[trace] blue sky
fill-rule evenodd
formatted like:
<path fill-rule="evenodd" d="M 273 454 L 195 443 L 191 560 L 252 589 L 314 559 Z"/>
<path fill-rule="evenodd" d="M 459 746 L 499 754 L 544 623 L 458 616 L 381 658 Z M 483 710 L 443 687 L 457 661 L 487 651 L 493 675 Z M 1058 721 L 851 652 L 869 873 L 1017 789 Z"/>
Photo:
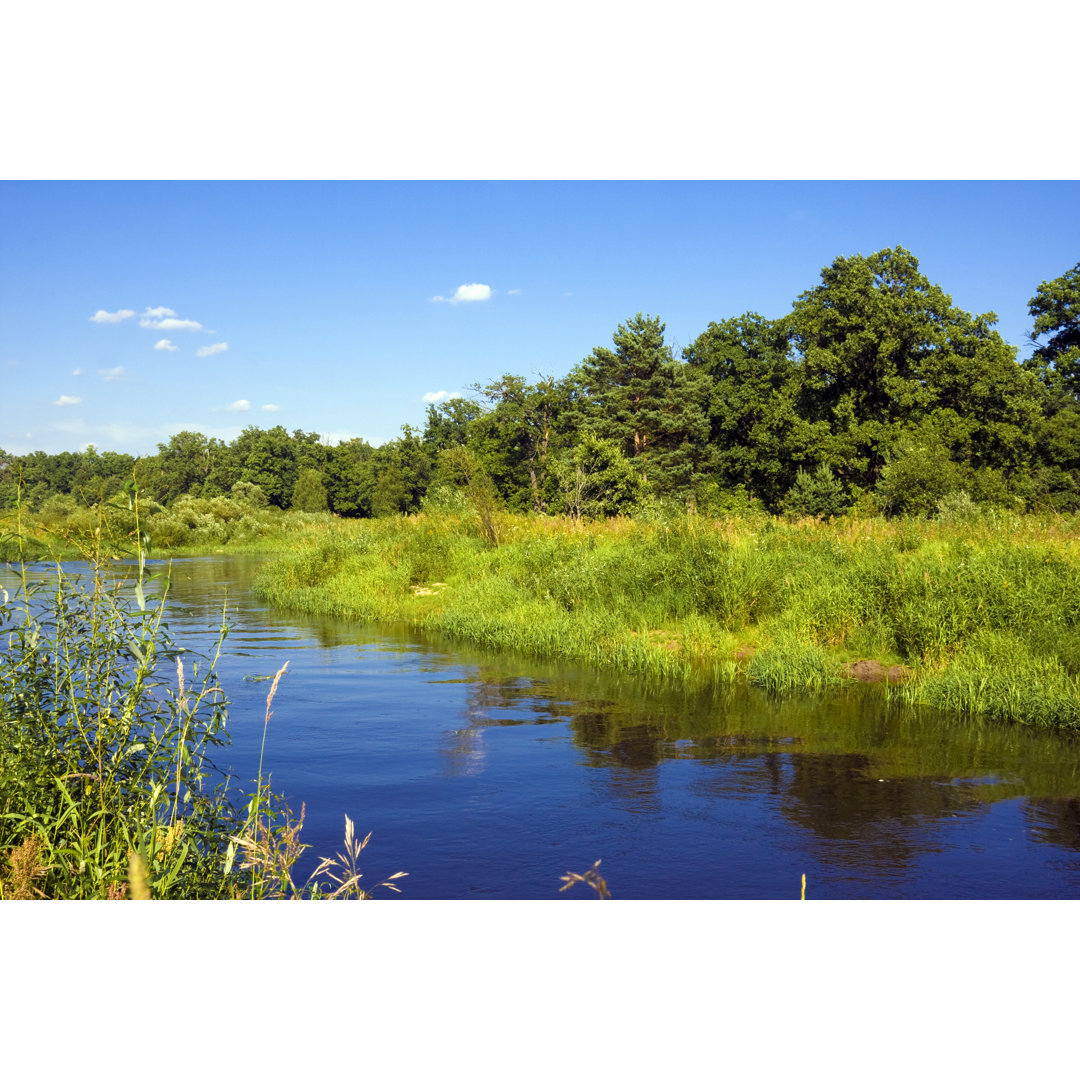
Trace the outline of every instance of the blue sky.
<path fill-rule="evenodd" d="M 562 376 L 636 311 L 662 316 L 669 339 L 686 346 L 712 321 L 750 311 L 780 317 L 835 257 L 902 245 L 918 256 L 923 272 L 970 312 L 996 311 L 1005 340 L 1022 347 L 1031 324 L 1026 304 L 1041 281 L 1063 274 L 1080 260 L 1080 184 L 1073 182 L 252 182 L 6 182 L 0 186 L 0 448 L 17 454 L 85 447 L 145 454 L 182 429 L 230 439 L 248 425 L 316 431 L 332 439 L 360 436 L 376 444 L 396 436 L 403 422 L 423 426 L 425 400 L 509 373 Z"/>

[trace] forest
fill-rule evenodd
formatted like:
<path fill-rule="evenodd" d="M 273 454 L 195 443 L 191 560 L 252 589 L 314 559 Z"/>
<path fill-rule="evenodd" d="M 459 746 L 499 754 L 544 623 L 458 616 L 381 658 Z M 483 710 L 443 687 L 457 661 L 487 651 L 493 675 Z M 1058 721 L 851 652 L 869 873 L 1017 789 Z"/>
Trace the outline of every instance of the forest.
<path fill-rule="evenodd" d="M 17 456 L 0 451 L 0 501 L 52 519 L 119 496 L 132 480 L 159 508 L 226 500 L 254 508 L 330 512 L 343 517 L 400 516 L 466 493 L 506 510 L 598 519 L 667 503 L 712 516 L 750 511 L 824 518 L 845 515 L 932 516 L 959 502 L 1021 512 L 1073 512 L 1080 509 L 1080 264 L 1037 287 L 1029 302 L 1031 354 L 1021 359 L 995 329 L 996 315 L 965 312 L 921 272 L 915 255 L 900 247 L 836 259 L 779 320 L 749 312 L 711 323 L 678 354 L 660 317 L 636 313 L 562 378 L 508 374 L 428 408 L 423 430 L 404 425 L 398 438 L 376 447 L 358 438 L 331 446 L 314 431 L 247 428 L 231 443 L 184 430 L 143 458 L 98 449 Z"/>

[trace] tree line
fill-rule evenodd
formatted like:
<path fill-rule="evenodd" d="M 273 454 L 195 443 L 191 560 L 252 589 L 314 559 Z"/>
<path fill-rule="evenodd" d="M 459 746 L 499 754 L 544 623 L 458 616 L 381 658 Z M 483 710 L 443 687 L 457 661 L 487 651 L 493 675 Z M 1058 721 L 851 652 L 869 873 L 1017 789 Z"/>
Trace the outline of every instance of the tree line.
<path fill-rule="evenodd" d="M 186 496 L 236 495 L 265 505 L 362 517 L 416 512 L 425 500 L 468 497 L 522 511 L 598 516 L 630 511 L 645 500 L 671 500 L 711 513 L 758 504 L 772 512 L 839 514 L 852 507 L 889 514 L 932 513 L 941 500 L 961 492 L 973 500 L 1018 509 L 1080 510 L 1080 263 L 1055 280 L 1042 283 L 1030 301 L 1032 354 L 1021 360 L 995 329 L 996 315 L 966 313 L 920 272 L 916 257 L 899 246 L 867 256 L 838 257 L 781 319 L 768 319 L 752 312 L 713 323 L 677 354 L 659 317 L 639 314 L 617 327 L 610 346 L 598 346 L 563 378 L 505 375 L 462 396 L 429 406 L 423 430 L 404 425 L 398 438 L 375 448 L 360 438 L 330 446 L 315 433 L 248 427 L 231 444 L 185 430 L 159 445 L 157 454 L 141 458 L 89 448 L 79 453 L 0 455 L 0 494 L 7 505 L 18 487 L 31 509 L 57 494 L 88 500 L 117 495 L 134 473 L 142 491 L 166 506 Z"/>

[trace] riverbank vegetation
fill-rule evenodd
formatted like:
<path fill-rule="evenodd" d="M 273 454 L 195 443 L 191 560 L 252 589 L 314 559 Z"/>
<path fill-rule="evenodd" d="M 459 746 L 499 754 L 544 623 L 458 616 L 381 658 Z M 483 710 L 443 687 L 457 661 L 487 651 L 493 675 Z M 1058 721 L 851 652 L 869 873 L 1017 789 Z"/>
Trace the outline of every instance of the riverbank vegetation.
<path fill-rule="evenodd" d="M 184 494 L 167 507 L 151 499 L 138 498 L 139 514 L 135 509 L 139 489 L 132 474 L 117 494 L 80 504 L 73 495 L 52 495 L 34 511 L 29 509 L 18 490 L 6 510 L 0 512 L 0 559 L 11 562 L 26 558 L 42 560 L 83 558 L 103 546 L 113 555 L 134 557 L 138 549 L 153 555 L 185 556 L 220 552 L 247 553 L 271 552 L 287 549 L 297 536 L 326 529 L 334 518 L 326 512 L 285 511 L 268 505 L 260 490 L 240 482 L 229 496 L 200 497 Z"/>
<path fill-rule="evenodd" d="M 345 852 L 322 860 L 307 882 L 293 881 L 293 868 L 306 846 L 299 840 L 304 813 L 297 818 L 264 777 L 262 759 L 253 790 L 243 792 L 212 761 L 228 742 L 226 696 L 215 674 L 216 657 L 195 657 L 174 645 L 164 622 L 166 588 L 146 577 L 141 556 L 137 574 L 126 580 L 108 580 L 99 550 L 88 581 L 77 581 L 58 568 L 54 581 L 33 585 L 24 576 L 16 596 L 0 589 L 0 899 L 183 899 L 289 897 L 367 897 L 356 861 L 366 841 L 356 841 L 352 822 L 346 817 Z M 263 739 L 269 730 L 273 698 L 285 669 L 281 669 L 268 696 Z M 394 889 L 396 874 L 381 885 Z"/>
<path fill-rule="evenodd" d="M 264 599 L 294 610 L 371 621 L 402 620 L 465 642 L 678 680 L 730 683 L 741 679 L 776 692 L 836 689 L 852 678 L 884 682 L 891 700 L 1022 723 L 1080 731 L 1080 532 L 1075 521 L 976 512 L 965 502 L 933 521 L 849 518 L 835 523 L 778 520 L 764 514 L 714 521 L 687 514 L 648 521 L 621 518 L 594 522 L 505 514 L 494 520 L 499 542 L 491 543 L 479 514 L 436 511 L 408 519 L 347 523 L 265 566 L 254 589 Z"/>

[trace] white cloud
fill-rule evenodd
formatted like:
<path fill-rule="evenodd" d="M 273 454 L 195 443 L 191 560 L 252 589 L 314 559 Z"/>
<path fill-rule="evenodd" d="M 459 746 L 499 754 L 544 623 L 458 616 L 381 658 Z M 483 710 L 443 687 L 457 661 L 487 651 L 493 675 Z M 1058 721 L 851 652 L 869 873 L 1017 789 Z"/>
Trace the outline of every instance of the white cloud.
<path fill-rule="evenodd" d="M 274 413 L 280 411 L 280 406 L 273 404 L 266 404 L 261 407 L 261 411 Z"/>
<path fill-rule="evenodd" d="M 171 317 L 155 319 L 145 317 L 140 319 L 139 327 L 146 328 L 173 330 L 190 330 L 195 331 L 204 329 L 201 324 L 193 320 L 172 318 Z"/>
<path fill-rule="evenodd" d="M 516 288 L 508 290 L 508 295 L 518 296 L 522 294 L 522 290 Z"/>
<path fill-rule="evenodd" d="M 81 403 L 82 401 L 81 397 L 75 396 L 62 395 L 52 404 L 59 406 L 77 405 Z"/>
<path fill-rule="evenodd" d="M 217 354 L 228 350 L 228 343 L 222 342 L 199 348 L 195 354 L 199 357 L 205 357 Z"/>
<path fill-rule="evenodd" d="M 251 407 L 249 401 L 245 399 L 240 399 L 225 407 L 225 411 L 230 412 L 244 412 L 249 411 Z"/>
<path fill-rule="evenodd" d="M 177 347 L 168 338 L 163 338 L 156 343 L 153 347 L 155 350 L 162 351 L 177 351 Z"/>
<path fill-rule="evenodd" d="M 373 446 L 381 445 L 377 442 L 374 442 L 366 436 L 348 432 L 324 432 L 321 437 L 321 445 L 328 446 L 334 446 L 343 444 L 349 442 L 354 439 L 359 438 Z"/>
<path fill-rule="evenodd" d="M 453 304 L 489 300 L 492 294 L 491 287 L 485 284 L 474 283 L 460 285 L 451 297 L 436 296 L 432 298 L 432 302 L 445 302 Z"/>
<path fill-rule="evenodd" d="M 118 323 L 135 315 L 134 310 L 122 309 L 112 313 L 102 310 L 98 310 L 94 315 L 90 317 L 90 321 L 101 324 Z"/>
<path fill-rule="evenodd" d="M 98 374 L 102 377 L 103 381 L 110 382 L 121 381 L 127 374 L 126 368 L 120 366 L 108 369 L 98 369 Z"/>
<path fill-rule="evenodd" d="M 76 376 L 81 375 L 82 371 L 81 367 L 76 367 L 78 368 L 73 369 L 72 374 Z"/>
<path fill-rule="evenodd" d="M 443 400 L 448 400 L 462 397 L 462 394 L 458 392 L 448 392 L 444 390 L 434 392 L 428 392 L 423 395 L 423 401 L 429 403 L 437 403 Z"/>
<path fill-rule="evenodd" d="M 170 308 L 164 307 L 159 307 L 153 308 L 147 307 L 143 314 L 143 318 L 150 318 L 159 319 L 165 317 L 175 316 L 176 312 Z"/>

